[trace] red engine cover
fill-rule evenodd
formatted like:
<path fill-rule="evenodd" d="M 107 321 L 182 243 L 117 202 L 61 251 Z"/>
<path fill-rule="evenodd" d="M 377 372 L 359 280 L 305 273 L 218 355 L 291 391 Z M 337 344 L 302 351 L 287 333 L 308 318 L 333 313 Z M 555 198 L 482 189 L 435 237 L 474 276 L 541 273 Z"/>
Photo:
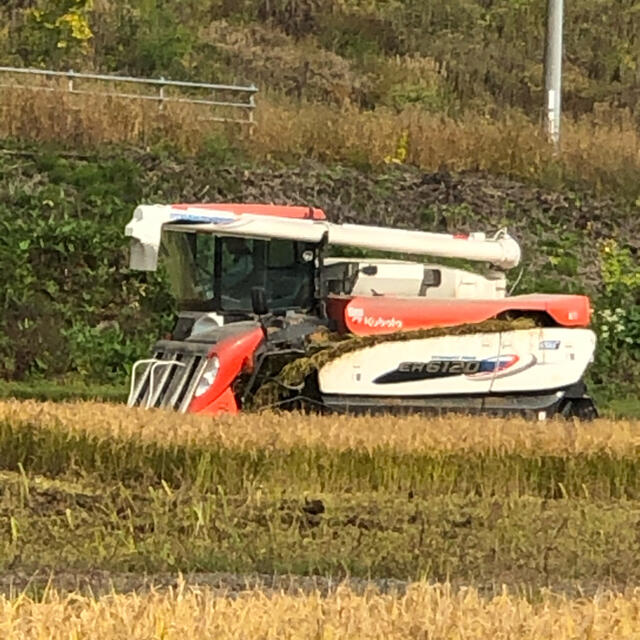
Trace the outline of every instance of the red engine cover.
<path fill-rule="evenodd" d="M 429 328 L 437 326 L 452 326 L 485 321 L 508 311 L 546 312 L 559 326 L 574 327 L 589 326 L 591 311 L 589 299 L 585 296 L 575 295 L 554 295 L 532 294 L 493 300 L 399 298 L 380 296 L 373 297 L 335 298 L 329 301 L 328 309 L 330 316 L 347 330 L 357 335 L 370 335 Z"/>

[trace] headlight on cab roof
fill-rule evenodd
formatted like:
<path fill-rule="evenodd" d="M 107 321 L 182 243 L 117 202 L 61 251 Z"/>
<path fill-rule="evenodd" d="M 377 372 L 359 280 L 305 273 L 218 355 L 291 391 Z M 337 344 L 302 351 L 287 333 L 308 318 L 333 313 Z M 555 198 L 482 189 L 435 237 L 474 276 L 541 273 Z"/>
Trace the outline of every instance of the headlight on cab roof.
<path fill-rule="evenodd" d="M 209 389 L 216 379 L 219 369 L 219 358 L 214 355 L 209 360 L 200 377 L 198 384 L 194 393 L 194 397 L 199 397 L 205 393 Z"/>

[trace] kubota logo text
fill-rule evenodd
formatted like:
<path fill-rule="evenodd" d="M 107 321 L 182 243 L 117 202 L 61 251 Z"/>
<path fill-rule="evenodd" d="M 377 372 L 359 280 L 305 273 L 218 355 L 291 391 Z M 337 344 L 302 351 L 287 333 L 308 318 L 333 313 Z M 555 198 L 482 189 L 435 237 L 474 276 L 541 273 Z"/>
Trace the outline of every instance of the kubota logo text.
<path fill-rule="evenodd" d="M 369 328 L 382 328 L 395 330 L 404 328 L 403 321 L 394 317 L 388 318 L 380 316 L 374 316 L 366 315 L 363 308 L 347 307 L 347 317 L 355 324 L 365 326 Z"/>

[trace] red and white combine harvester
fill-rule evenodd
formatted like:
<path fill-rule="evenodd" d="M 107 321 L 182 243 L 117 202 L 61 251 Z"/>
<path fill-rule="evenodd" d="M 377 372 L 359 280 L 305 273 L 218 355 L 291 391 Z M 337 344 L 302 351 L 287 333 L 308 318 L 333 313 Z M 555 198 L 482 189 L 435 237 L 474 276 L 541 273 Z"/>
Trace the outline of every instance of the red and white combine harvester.
<path fill-rule="evenodd" d="M 134 364 L 129 401 L 130 406 L 160 407 L 200 414 L 234 413 L 255 405 L 254 399 L 270 386 L 272 406 L 341 411 L 446 411 L 526 414 L 542 419 L 557 414 L 591 419 L 597 412 L 586 392 L 582 377 L 593 356 L 596 339 L 589 326 L 591 310 L 588 298 L 577 295 L 507 295 L 505 271 L 520 263 L 520 246 L 504 229 L 489 238 L 484 234 L 454 235 L 328 222 L 322 210 L 305 207 L 242 204 L 138 206 L 125 232 L 131 239 L 131 269 L 156 271 L 160 257 L 181 308 L 169 340 L 158 341 L 151 357 Z M 347 246 L 381 253 L 458 259 L 487 263 L 484 275 L 444 265 L 388 259 L 331 257 L 331 247 Z"/>

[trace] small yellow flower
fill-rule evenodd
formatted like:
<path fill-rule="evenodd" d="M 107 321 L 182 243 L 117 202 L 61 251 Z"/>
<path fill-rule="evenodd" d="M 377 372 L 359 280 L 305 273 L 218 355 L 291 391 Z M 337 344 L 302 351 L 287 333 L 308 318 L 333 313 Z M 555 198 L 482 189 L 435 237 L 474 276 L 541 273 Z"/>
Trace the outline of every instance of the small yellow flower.
<path fill-rule="evenodd" d="M 71 29 L 71 35 L 75 40 L 86 41 L 93 37 L 87 18 L 76 11 L 72 11 L 58 18 L 56 22 L 56 26 L 61 27 L 66 24 Z"/>

